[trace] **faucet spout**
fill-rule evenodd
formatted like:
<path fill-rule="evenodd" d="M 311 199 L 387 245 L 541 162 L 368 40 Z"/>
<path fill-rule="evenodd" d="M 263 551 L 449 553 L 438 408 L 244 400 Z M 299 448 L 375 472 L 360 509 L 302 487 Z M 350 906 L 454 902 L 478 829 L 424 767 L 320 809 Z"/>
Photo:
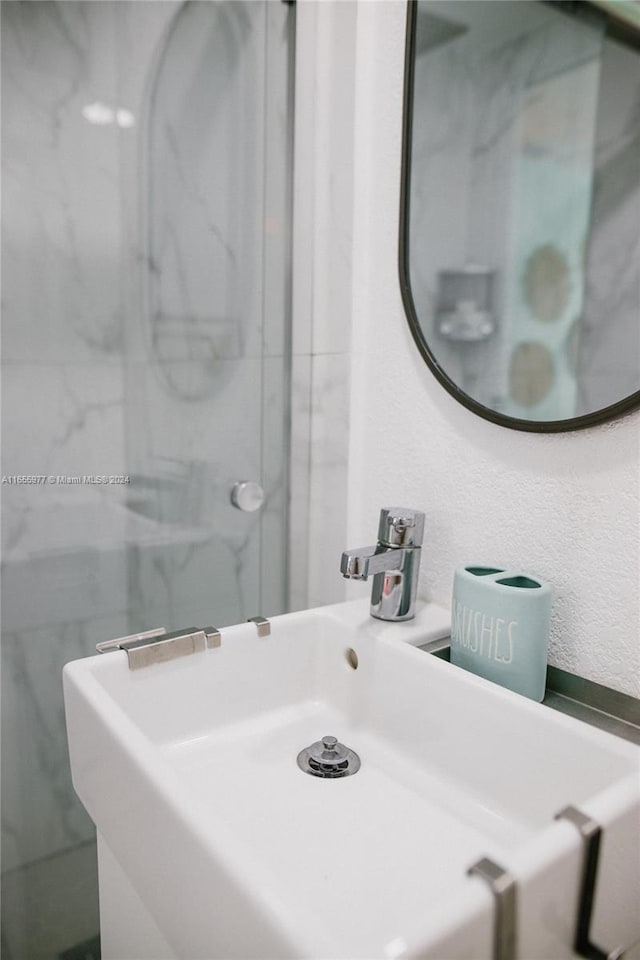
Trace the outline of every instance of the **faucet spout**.
<path fill-rule="evenodd" d="M 399 569 L 402 563 L 402 550 L 389 547 L 379 544 L 344 552 L 341 558 L 340 570 L 344 578 L 365 581 L 371 576 L 382 573 L 386 571 Z"/>

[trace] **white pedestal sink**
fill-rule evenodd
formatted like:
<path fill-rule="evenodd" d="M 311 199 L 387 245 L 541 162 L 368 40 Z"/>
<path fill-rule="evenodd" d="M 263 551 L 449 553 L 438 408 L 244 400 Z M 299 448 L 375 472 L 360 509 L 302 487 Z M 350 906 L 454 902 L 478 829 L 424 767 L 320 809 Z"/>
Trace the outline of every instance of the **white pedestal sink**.
<path fill-rule="evenodd" d="M 447 613 L 426 604 L 411 622 L 392 625 L 370 619 L 366 600 L 272 618 L 270 636 L 260 637 L 253 622 L 223 629 L 221 647 L 133 671 L 121 650 L 67 664 L 64 677 L 68 733 L 74 786 L 99 831 L 103 955 L 106 960 L 157 958 L 360 958 L 407 957 L 488 959 L 494 955 L 494 899 L 486 882 L 466 871 L 485 856 L 509 871 L 517 883 L 516 954 L 522 960 L 571 958 L 582 871 L 582 844 L 576 827 L 553 816 L 570 804 L 602 826 L 603 835 L 591 935 L 607 951 L 640 938 L 638 840 L 640 748 L 471 675 L 412 646 L 447 633 Z M 354 776 L 326 780 L 304 774 L 295 763 L 298 751 L 329 733 L 358 753 L 362 766 Z"/>

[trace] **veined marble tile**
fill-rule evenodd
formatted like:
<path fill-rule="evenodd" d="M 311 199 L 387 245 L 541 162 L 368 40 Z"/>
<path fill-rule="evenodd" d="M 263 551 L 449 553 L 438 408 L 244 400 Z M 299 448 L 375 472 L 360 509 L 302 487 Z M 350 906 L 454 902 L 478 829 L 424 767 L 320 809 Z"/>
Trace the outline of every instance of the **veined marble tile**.
<path fill-rule="evenodd" d="M 203 355 L 214 361 L 259 355 L 262 350 L 262 294 L 264 191 L 264 138 L 265 4 L 198 3 L 184 5 L 173 22 L 156 75 L 149 117 L 151 163 L 149 167 L 149 305 L 153 350 L 157 358 L 188 361 Z"/>
<path fill-rule="evenodd" d="M 312 370 L 313 383 L 312 396 L 311 454 L 309 529 L 308 592 L 309 606 L 337 602 L 345 598 L 345 582 L 340 573 L 339 567 L 341 554 L 350 545 L 345 543 L 347 496 L 349 409 L 348 405 L 350 356 L 314 356 Z"/>
<path fill-rule="evenodd" d="M 601 74 L 601 89 L 596 131 L 596 164 L 591 226 L 586 263 L 587 284 L 585 310 L 582 317 L 576 360 L 580 371 L 579 412 L 585 412 L 605 406 L 639 389 L 638 362 L 640 355 L 640 226 L 640 165 L 638 161 L 640 146 L 640 60 L 635 52 L 610 41 L 605 41 Z"/>
<path fill-rule="evenodd" d="M 37 626 L 93 618 L 125 609 L 126 583 L 122 560 L 122 544 L 126 538 L 128 522 L 122 507 L 127 485 L 77 482 L 86 477 L 124 476 L 124 444 L 121 370 L 109 363 L 59 367 L 3 363 L 3 399 L 5 411 L 11 409 L 11 421 L 5 424 L 3 435 L 3 474 L 42 476 L 41 484 L 3 484 L 3 628 L 18 631 Z"/>
<path fill-rule="evenodd" d="M 291 308 L 290 297 L 291 271 L 290 259 L 291 237 L 291 193 L 292 171 L 291 144 L 293 136 L 293 122 L 290 92 L 293 88 L 293 22 L 295 12 L 291 5 L 266 2 L 265 7 L 265 22 L 264 177 L 264 199 L 263 236 L 264 262 L 262 279 L 263 287 L 263 326 L 262 333 L 263 355 L 281 357 L 288 355 L 291 340 L 290 321 Z"/>
<path fill-rule="evenodd" d="M 431 349 L 439 352 L 443 366 L 453 378 L 463 378 L 462 360 L 456 349 L 436 336 L 435 322 L 438 304 L 438 272 L 466 264 L 469 227 L 469 186 L 472 164 L 473 109 L 468 93 L 467 67 L 460 40 L 450 44 L 431 50 L 417 58 L 415 75 L 416 102 L 424 102 L 423 109 L 416 110 L 414 119 L 410 222 L 411 241 L 410 280 L 417 316 Z"/>
<path fill-rule="evenodd" d="M 128 426 L 132 473 L 138 475 L 183 477 L 188 463 L 196 461 L 206 464 L 211 482 L 224 483 L 256 476 L 260 462 L 262 382 L 262 366 L 260 358 L 246 358 L 239 361 L 168 363 L 160 367 L 129 367 L 127 391 L 131 411 Z M 203 520 L 208 524 L 216 521 L 215 503 L 211 502 L 207 515 Z M 135 491 L 135 481 L 132 477 L 131 492 Z"/>
<path fill-rule="evenodd" d="M 83 620 L 125 612 L 127 604 L 127 586 L 124 545 L 113 540 L 108 544 L 89 540 L 90 531 L 96 527 L 96 506 L 89 510 L 46 510 L 29 517 L 30 536 L 40 541 L 38 549 L 28 550 L 25 545 L 3 560 L 2 587 L 2 612 L 3 630 L 16 631 L 49 627 L 53 629 L 71 620 Z M 77 526 L 84 530 L 86 539 L 75 544 L 46 546 L 47 532 L 52 525 L 64 527 Z M 114 516 L 103 507 L 98 518 L 108 524 Z M 118 527 L 111 534 L 117 536 Z"/>
<path fill-rule="evenodd" d="M 125 475 L 122 370 L 114 364 L 41 365 L 34 363 L 4 363 L 2 392 L 5 411 L 11 410 L 11 419 L 3 433 L 3 473 L 9 475 L 81 476 L 100 475 Z M 84 484 L 72 489 L 59 483 L 49 483 L 42 486 L 3 487 L 7 508 L 57 502 L 68 504 L 71 494 L 75 502 L 100 498 L 105 491 Z M 108 491 L 113 497 L 118 495 L 117 484 Z"/>
<path fill-rule="evenodd" d="M 126 617 L 114 616 L 81 623 L 65 623 L 52 626 L 4 633 L 2 647 L 2 760 L 3 764 L 2 797 L 3 871 L 31 862 L 90 839 L 95 834 L 93 825 L 73 790 L 69 769 L 62 687 L 62 668 L 67 661 L 95 653 L 95 642 L 126 633 Z"/>
<path fill-rule="evenodd" d="M 316 151 L 315 138 L 317 52 L 316 48 L 318 16 L 321 4 L 307 4 L 296 7 L 295 107 L 294 123 L 296 132 L 294 140 L 293 200 L 292 221 L 293 237 L 291 286 L 292 290 L 292 353 L 294 357 L 310 355 L 312 346 L 313 322 L 312 299 L 315 251 L 313 242 L 315 185 L 314 174 Z"/>
<path fill-rule="evenodd" d="M 127 258 L 125 284 L 127 357 L 135 362 L 171 358 L 188 362 L 199 355 L 214 360 L 259 354 L 282 355 L 286 347 L 288 222 L 287 55 L 289 9 L 285 5 L 217 3 L 212 1 L 188 5 L 173 3 L 117 4 L 121 94 L 140 128 L 134 136 L 121 134 L 123 214 Z M 143 136 L 143 126 L 149 125 L 150 136 Z"/>
<path fill-rule="evenodd" d="M 11 868 L 83 842 L 94 830 L 70 786 L 62 708 L 62 663 L 93 652 L 94 643 L 151 624 L 232 623 L 276 605 L 277 577 L 263 543 L 282 545 L 286 484 L 275 450 L 282 438 L 282 357 L 286 353 L 283 203 L 287 179 L 278 166 L 285 145 L 284 58 L 276 82 L 281 96 L 263 117 L 262 91 L 265 67 L 283 55 L 285 4 L 78 3 L 36 2 L 3 9 L 4 291 L 4 400 L 12 421 L 4 436 L 4 472 L 70 476 L 131 474 L 131 485 L 104 488 L 85 485 L 16 487 L 4 492 L 5 573 L 3 671 L 3 868 Z M 263 518 L 239 514 L 228 502 L 233 480 L 258 477 L 262 465 L 273 488 Z M 162 134 L 162 165 L 152 136 Z M 162 60 L 159 82 L 152 92 L 151 78 Z M 269 448 L 261 465 L 262 428 Z M 217 361 L 228 356 L 251 358 L 246 362 Z M 278 359 L 262 366 L 262 350 Z M 261 603 L 259 589 L 261 562 L 265 568 Z M 218 149 L 228 134 L 234 148 Z"/>
<path fill-rule="evenodd" d="M 287 512 L 289 501 L 289 474 L 288 465 L 290 444 L 287 432 L 291 399 L 289 379 L 290 359 L 283 357 L 265 357 L 262 366 L 263 390 L 262 450 L 261 481 L 266 494 L 265 503 L 260 512 L 261 560 L 260 589 L 260 606 L 265 616 L 285 612 L 287 607 L 287 567 L 295 562 L 295 558 L 288 555 L 287 546 Z"/>
<path fill-rule="evenodd" d="M 119 291 L 121 217 L 119 189 L 118 125 L 106 119 L 117 103 L 113 3 L 36 3 L 7 5 L 3 10 L 2 42 L 3 106 L 3 311 L 4 359 L 58 363 L 95 360 L 120 361 L 123 319 Z"/>
<path fill-rule="evenodd" d="M 3 921 L 3 960 L 50 960 L 63 954 L 66 950 L 95 937 L 99 930 L 98 875 L 95 842 L 90 841 L 56 855 L 2 875 Z"/>
<path fill-rule="evenodd" d="M 150 80 L 152 72 L 157 69 L 158 61 L 177 15 L 183 6 L 184 0 L 158 0 L 154 2 L 120 2 L 112 0 L 113 12 L 117 42 L 117 66 L 118 88 L 122 105 L 132 110 L 137 126 L 141 127 L 147 99 L 150 93 Z"/>
<path fill-rule="evenodd" d="M 291 362 L 291 408 L 289 470 L 289 515 L 288 546 L 289 570 L 288 574 L 289 588 L 289 610 L 307 609 L 308 604 L 309 516 L 311 436 L 311 407 L 312 359 L 310 355 L 293 355 Z"/>
<path fill-rule="evenodd" d="M 221 626 L 239 622 L 258 613 L 260 576 L 260 520 L 255 514 L 239 514 L 232 528 L 219 528 L 205 539 L 196 539 L 199 531 L 195 531 L 191 539 L 184 532 L 184 542 L 167 541 L 164 545 L 131 547 L 128 555 L 131 632 L 158 626 L 176 629 L 189 625 L 203 626 L 210 624 Z"/>
<path fill-rule="evenodd" d="M 148 360 L 151 329 L 149 321 L 149 285 L 152 274 L 152 266 L 149 253 L 150 173 L 154 161 L 147 132 L 150 117 L 153 82 L 161 55 L 174 19 L 183 4 L 182 0 L 158 0 L 158 2 L 114 2 L 117 41 L 118 95 L 119 104 L 130 114 L 131 127 L 120 128 L 119 139 L 122 251 L 121 292 L 124 319 L 124 349 L 127 362 L 139 363 Z"/>
<path fill-rule="evenodd" d="M 282 577 L 285 497 L 285 406 L 288 400 L 282 358 L 248 359 L 212 364 L 208 370 L 207 393 L 199 401 L 189 401 L 179 395 L 174 367 L 168 381 L 152 377 L 146 367 L 137 370 L 132 382 L 136 419 L 129 423 L 136 465 L 129 494 L 131 509 L 161 523 L 165 539 L 155 544 L 142 544 L 130 554 L 132 612 L 144 611 L 136 622 L 136 629 L 156 605 L 173 610 L 204 600 L 211 605 L 211 618 L 235 623 L 246 609 L 255 614 L 260 601 L 260 564 L 270 565 L 269 582 L 264 584 L 264 601 L 280 606 L 274 595 L 283 593 L 275 582 Z M 243 513 L 232 505 L 230 497 L 234 482 L 246 480 L 264 482 L 268 500 L 262 514 Z M 180 367 L 181 384 L 189 384 L 189 368 Z M 203 372 L 197 364 L 192 382 Z"/>

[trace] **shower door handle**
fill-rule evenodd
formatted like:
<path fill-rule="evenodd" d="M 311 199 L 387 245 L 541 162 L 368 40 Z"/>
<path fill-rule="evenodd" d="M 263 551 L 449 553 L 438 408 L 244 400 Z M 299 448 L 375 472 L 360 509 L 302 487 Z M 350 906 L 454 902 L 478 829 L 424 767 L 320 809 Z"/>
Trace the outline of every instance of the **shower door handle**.
<path fill-rule="evenodd" d="M 244 512 L 255 512 L 261 508 L 265 499 L 265 494 L 263 489 L 260 484 L 254 481 L 239 481 L 234 484 L 231 493 L 231 503 L 238 509 Z"/>

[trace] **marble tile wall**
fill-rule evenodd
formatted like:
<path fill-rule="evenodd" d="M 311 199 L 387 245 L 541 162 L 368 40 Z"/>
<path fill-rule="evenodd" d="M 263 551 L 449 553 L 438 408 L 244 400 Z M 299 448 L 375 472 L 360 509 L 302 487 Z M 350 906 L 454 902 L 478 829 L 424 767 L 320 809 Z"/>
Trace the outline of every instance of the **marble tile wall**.
<path fill-rule="evenodd" d="M 84 114 L 92 104 L 115 104 L 117 79 L 113 53 L 114 35 L 113 4 L 73 5 L 37 1 L 28 5 L 9 5 L 3 15 L 3 215 L 5 226 L 3 249 L 5 313 L 4 317 L 5 363 L 121 363 L 123 326 L 117 279 L 119 268 L 120 204 L 117 160 L 119 128 L 113 123 L 91 123 Z"/>
<path fill-rule="evenodd" d="M 3 872 L 38 861 L 90 839 L 94 836 L 94 827 L 75 794 L 71 783 L 61 687 L 62 668 L 67 661 L 93 654 L 96 639 L 123 635 L 127 626 L 126 614 L 63 622 L 26 630 L 4 630 L 3 635 L 2 707 L 3 711 L 3 829 L 2 848 Z"/>
<path fill-rule="evenodd" d="M 3 484 L 3 576 L 2 580 L 3 738 L 3 871 L 34 861 L 92 837 L 93 827 L 73 792 L 69 777 L 60 675 L 65 660 L 91 653 L 95 642 L 126 626 L 127 589 L 122 550 L 126 527 L 122 485 L 64 484 L 57 477 L 125 474 L 123 334 L 125 320 L 120 297 L 122 216 L 119 187 L 119 127 L 114 123 L 95 123 L 96 111 L 118 105 L 114 4 L 33 3 L 7 5 L 2 16 L 3 282 L 3 475 L 40 475 L 45 481 L 36 485 Z"/>
<path fill-rule="evenodd" d="M 147 140 L 138 142 L 135 163 L 152 171 L 139 220 L 132 232 L 132 300 L 140 289 L 142 323 L 137 324 L 125 374 L 130 410 L 127 441 L 132 470 L 143 493 L 135 507 L 167 523 L 184 524 L 172 548 L 137 552 L 132 558 L 131 618 L 135 625 L 159 621 L 178 628 L 196 608 L 204 621 L 223 625 L 256 613 L 275 614 L 285 609 L 287 474 L 286 468 L 289 389 L 289 355 L 287 287 L 290 117 L 288 111 L 290 16 L 286 5 L 207 3 L 182 6 L 168 26 L 156 57 L 152 95 L 147 106 Z M 260 480 L 266 491 L 266 506 L 259 516 L 239 513 L 230 503 L 231 486 L 238 480 Z M 148 87 L 129 82 L 129 98 L 142 112 Z M 139 35 L 144 36 L 144 12 L 132 5 Z"/>
<path fill-rule="evenodd" d="M 640 57 L 638 53 L 608 39 L 604 45 L 602 62 L 600 100 L 596 129 L 594 191 L 592 213 L 593 226 L 587 249 L 586 270 L 587 284 L 577 361 L 581 373 L 578 400 L 578 413 L 603 407 L 639 389 L 637 359 L 640 355 L 640 210 Z"/>
<path fill-rule="evenodd" d="M 76 846 L 59 855 L 10 872 L 3 872 L 2 880 L 3 898 L 3 917 L 2 954 L 3 960 L 51 960 L 62 955 L 72 947 L 94 941 L 99 928 L 98 879 L 96 843 L 91 841 Z M 6 922 L 7 917 L 11 917 L 13 922 Z M 83 956 L 91 956 L 88 950 Z"/>
<path fill-rule="evenodd" d="M 286 423 L 290 380 L 287 317 L 288 194 L 288 7 L 283 4 L 189 4 L 178 32 L 179 2 L 36 2 L 3 8 L 3 410 L 3 474 L 54 476 L 130 476 L 130 484 L 73 484 L 3 485 L 3 870 L 19 868 L 89 839 L 94 829 L 70 787 L 60 675 L 65 661 L 92 653 L 96 642 L 138 628 L 199 622 L 230 623 L 259 612 L 276 613 L 283 609 L 288 481 Z M 262 515 L 240 514 L 228 502 L 233 481 L 262 476 L 269 495 Z M 215 142 L 223 135 L 240 137 L 237 154 L 212 194 L 209 173 L 216 167 Z M 178 42 L 161 105 L 150 96 L 172 34 Z M 157 181 L 146 181 L 144 172 L 161 129 L 166 136 Z M 179 337 L 160 342 L 152 311 L 177 325 Z M 222 287 L 227 311 L 214 316 L 208 305 Z M 192 110 L 178 109 L 180 126 L 171 128 L 171 95 Z M 242 211 L 245 181 L 252 175 L 253 193 Z M 227 72 L 207 73 L 211 62 L 226 63 Z M 221 213 L 215 209 L 221 190 L 229 193 Z M 238 331 L 236 314 L 247 318 Z"/>

